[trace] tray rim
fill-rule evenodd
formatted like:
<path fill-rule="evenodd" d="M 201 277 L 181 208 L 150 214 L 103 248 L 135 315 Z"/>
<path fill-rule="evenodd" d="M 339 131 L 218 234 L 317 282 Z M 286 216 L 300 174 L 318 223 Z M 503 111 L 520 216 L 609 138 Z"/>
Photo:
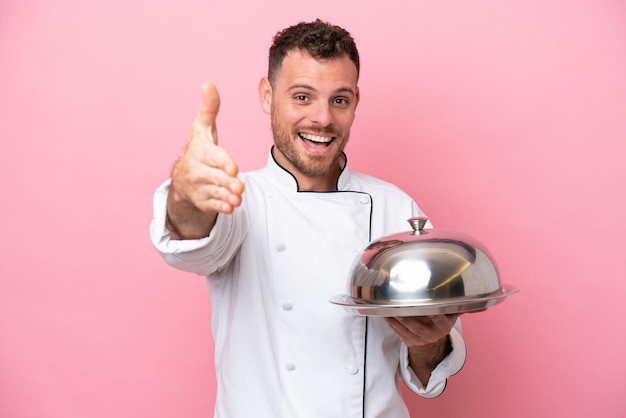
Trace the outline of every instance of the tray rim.
<path fill-rule="evenodd" d="M 330 302 L 343 307 L 351 313 L 364 316 L 420 316 L 469 312 L 486 309 L 500 303 L 507 297 L 517 293 L 521 290 L 518 287 L 510 285 L 502 285 L 499 289 L 486 295 L 477 297 L 456 298 L 442 301 L 427 301 L 412 304 L 402 303 L 374 304 L 350 296 L 346 294 L 341 294 L 330 298 Z"/>

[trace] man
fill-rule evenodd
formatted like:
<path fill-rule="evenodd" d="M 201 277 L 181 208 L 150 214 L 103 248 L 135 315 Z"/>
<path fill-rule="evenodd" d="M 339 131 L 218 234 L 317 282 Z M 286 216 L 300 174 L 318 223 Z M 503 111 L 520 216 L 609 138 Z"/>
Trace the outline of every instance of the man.
<path fill-rule="evenodd" d="M 216 118 L 220 102 L 216 87 L 209 83 L 203 84 L 201 108 L 184 152 L 175 165 L 170 179 L 155 193 L 155 209 L 150 238 L 166 261 L 177 268 L 207 276 L 211 300 L 217 386 L 215 417 L 319 418 L 338 417 L 408 417 L 408 413 L 397 386 L 398 374 L 412 391 L 427 398 L 439 395 L 445 387 L 447 377 L 460 370 L 466 355 L 457 315 L 411 318 L 370 318 L 355 316 L 328 302 L 330 297 L 344 292 L 350 266 L 357 252 L 373 239 L 406 230 L 406 218 L 422 214 L 411 198 L 393 185 L 348 169 L 345 149 L 359 100 L 359 56 L 351 35 L 343 29 L 318 20 L 293 26 L 277 34 L 270 50 L 268 76 L 260 81 L 258 92 L 263 111 L 271 116 L 274 141 L 265 169 L 239 174 L 235 161 L 217 143 Z"/>

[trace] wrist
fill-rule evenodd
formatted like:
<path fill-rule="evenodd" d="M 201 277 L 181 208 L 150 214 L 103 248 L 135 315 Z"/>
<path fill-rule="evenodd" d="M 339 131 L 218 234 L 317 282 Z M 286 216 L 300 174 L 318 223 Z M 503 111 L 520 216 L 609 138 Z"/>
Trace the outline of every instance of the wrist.
<path fill-rule="evenodd" d="M 448 335 L 435 342 L 430 344 L 408 347 L 411 363 L 416 362 L 422 363 L 422 365 L 432 370 L 436 368 L 439 363 L 452 352 L 452 344 L 450 336 Z"/>

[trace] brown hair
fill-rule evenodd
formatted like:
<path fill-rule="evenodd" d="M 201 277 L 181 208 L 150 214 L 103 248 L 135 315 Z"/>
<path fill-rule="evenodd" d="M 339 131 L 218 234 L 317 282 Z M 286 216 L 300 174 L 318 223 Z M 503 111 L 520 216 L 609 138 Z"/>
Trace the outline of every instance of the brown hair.
<path fill-rule="evenodd" d="M 357 70 L 357 79 L 360 69 L 360 63 L 358 51 L 354 40 L 348 31 L 342 28 L 318 19 L 313 22 L 302 22 L 278 32 L 274 37 L 269 52 L 268 79 L 273 84 L 276 73 L 280 70 L 283 60 L 290 51 L 297 49 L 307 52 L 312 57 L 319 60 L 338 58 L 346 54 L 355 65 Z"/>

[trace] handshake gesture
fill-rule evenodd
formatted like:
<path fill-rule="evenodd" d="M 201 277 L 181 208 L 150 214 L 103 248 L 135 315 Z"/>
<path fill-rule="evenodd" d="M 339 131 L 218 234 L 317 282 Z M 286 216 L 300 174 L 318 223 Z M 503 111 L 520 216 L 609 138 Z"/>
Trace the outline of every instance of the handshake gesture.
<path fill-rule="evenodd" d="M 227 151 L 218 146 L 216 119 L 219 110 L 220 100 L 216 87 L 211 82 L 205 82 L 202 87 L 202 105 L 194 121 L 191 135 L 182 154 L 177 161 L 172 171 L 167 204 L 168 226 L 175 239 L 195 239 L 208 236 L 217 218 L 218 213 L 232 213 L 235 207 L 241 204 L 244 185 L 237 177 L 238 171 L 237 165 Z"/>

